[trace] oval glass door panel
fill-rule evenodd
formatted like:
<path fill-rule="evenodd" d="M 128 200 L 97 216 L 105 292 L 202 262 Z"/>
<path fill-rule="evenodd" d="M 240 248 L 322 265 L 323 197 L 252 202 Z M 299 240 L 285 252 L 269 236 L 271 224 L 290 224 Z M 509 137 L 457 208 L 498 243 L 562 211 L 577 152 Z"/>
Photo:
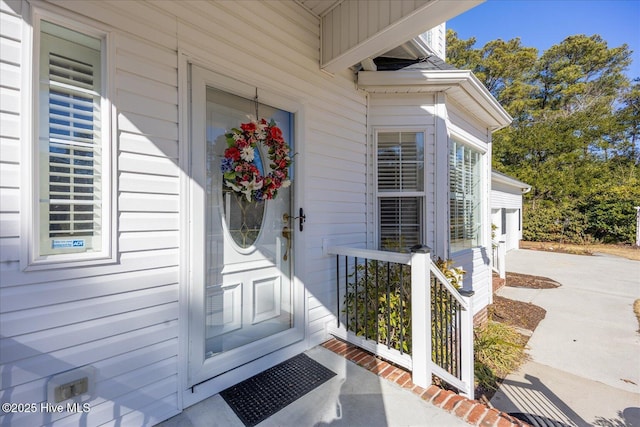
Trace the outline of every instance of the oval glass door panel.
<path fill-rule="evenodd" d="M 223 181 L 222 185 L 224 214 L 227 229 L 232 239 L 239 247 L 244 249 L 249 248 L 255 243 L 261 230 L 264 217 L 265 205 L 264 201 L 257 201 L 240 192 L 234 191 Z M 251 163 L 258 171 L 261 176 L 265 176 L 265 172 L 263 166 L 261 147 L 255 147 L 253 154 L 253 160 Z M 226 148 L 226 139 L 225 144 L 223 148 Z"/>

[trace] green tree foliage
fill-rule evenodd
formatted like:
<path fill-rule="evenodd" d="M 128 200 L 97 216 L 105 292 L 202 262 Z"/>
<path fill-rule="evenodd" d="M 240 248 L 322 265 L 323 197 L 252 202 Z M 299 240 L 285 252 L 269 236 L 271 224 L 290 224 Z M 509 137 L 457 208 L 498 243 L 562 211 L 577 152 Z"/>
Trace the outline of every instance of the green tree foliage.
<path fill-rule="evenodd" d="M 640 78 L 630 82 L 624 73 L 631 61 L 631 51 L 626 44 L 611 49 L 600 36 L 574 35 L 551 47 L 540 55 L 535 48 L 522 46 L 518 38 L 509 41 L 495 40 L 478 49 L 474 47 L 476 39 L 460 40 L 454 31 L 447 32 L 448 62 L 459 68 L 472 70 L 514 119 L 511 126 L 494 134 L 493 167 L 532 185 L 532 191 L 525 196 L 524 217 L 524 239 L 536 240 L 569 241 L 579 243 L 592 241 L 617 242 L 633 242 L 635 235 L 635 207 L 640 204 Z"/>

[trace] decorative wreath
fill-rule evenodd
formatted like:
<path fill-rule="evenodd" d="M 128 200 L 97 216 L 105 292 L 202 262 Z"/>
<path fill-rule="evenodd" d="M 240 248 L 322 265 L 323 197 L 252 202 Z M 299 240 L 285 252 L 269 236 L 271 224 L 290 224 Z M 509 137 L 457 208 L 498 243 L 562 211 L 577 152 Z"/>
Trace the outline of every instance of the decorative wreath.
<path fill-rule="evenodd" d="M 224 153 L 221 165 L 221 170 L 224 175 L 224 184 L 237 193 L 244 195 L 248 201 L 262 201 L 275 198 L 279 189 L 288 187 L 291 183 L 288 176 L 291 159 L 289 155 L 290 150 L 282 135 L 282 131 L 272 119 L 269 123 L 264 118 L 239 125 L 241 129 L 235 128 L 225 134 L 228 146 Z M 256 155 L 255 150 L 261 145 L 268 147 L 268 154 L 272 171 L 268 174 L 263 176 L 254 161 Z"/>

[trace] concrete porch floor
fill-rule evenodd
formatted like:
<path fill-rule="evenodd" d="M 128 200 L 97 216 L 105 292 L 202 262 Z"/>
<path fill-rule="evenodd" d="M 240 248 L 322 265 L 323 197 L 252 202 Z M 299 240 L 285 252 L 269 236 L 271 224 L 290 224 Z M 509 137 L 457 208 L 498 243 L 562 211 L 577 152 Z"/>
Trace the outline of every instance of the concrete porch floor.
<path fill-rule="evenodd" d="M 434 385 L 423 388 L 412 383 L 410 372 L 392 365 L 351 344 L 335 339 L 331 339 L 320 346 L 307 351 L 307 355 L 335 372 L 336 376 L 263 422 L 257 426 L 294 426 L 298 427 L 334 425 L 339 426 L 466 426 L 470 425 L 486 427 L 525 427 L 527 424 L 503 412 Z M 220 396 L 216 395 L 186 410 L 181 414 L 161 424 L 160 427 L 234 426 L 241 427 L 241 422 Z"/>
<path fill-rule="evenodd" d="M 381 426 L 469 426 L 469 424 L 456 416 L 424 400 L 413 392 L 375 374 L 331 351 L 319 346 L 305 352 L 309 356 L 338 374 L 333 378 L 257 425 L 261 427 L 274 426 L 365 426 L 370 427 Z M 216 395 L 188 408 L 180 414 L 160 424 L 159 427 L 210 427 L 214 426 L 235 427 L 244 427 L 242 423 L 220 395 Z"/>

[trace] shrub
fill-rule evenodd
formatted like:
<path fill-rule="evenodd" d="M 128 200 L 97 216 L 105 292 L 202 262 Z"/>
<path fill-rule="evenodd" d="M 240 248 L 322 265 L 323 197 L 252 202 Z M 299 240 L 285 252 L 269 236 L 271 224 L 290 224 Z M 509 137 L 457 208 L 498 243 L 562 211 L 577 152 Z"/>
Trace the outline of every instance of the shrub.
<path fill-rule="evenodd" d="M 369 259 L 366 263 L 357 265 L 351 274 L 345 297 L 345 307 L 343 311 L 347 316 L 349 329 L 359 335 L 386 344 L 399 351 L 410 352 L 411 346 L 411 332 L 410 287 L 411 279 L 410 268 L 401 264 L 382 262 Z"/>
<path fill-rule="evenodd" d="M 370 260 L 357 265 L 351 274 L 345 297 L 345 307 L 343 311 L 347 317 L 349 329 L 358 335 L 377 341 L 399 351 L 411 353 L 411 274 L 410 267 L 400 264 Z M 452 266 L 452 260 L 445 261 L 439 258 L 434 262 L 454 287 L 460 289 L 465 271 Z M 432 308 L 437 307 L 442 313 L 449 299 L 444 296 L 436 294 L 432 286 Z M 442 327 L 442 323 L 451 324 L 450 312 L 447 319 L 441 318 L 432 322 L 432 337 L 436 338 L 435 329 Z"/>
<path fill-rule="evenodd" d="M 490 320 L 487 324 L 475 330 L 474 354 L 475 362 L 474 368 L 477 386 L 486 390 L 497 390 L 499 378 L 503 378 L 518 367 L 526 358 L 524 351 L 524 339 L 513 327 Z"/>
<path fill-rule="evenodd" d="M 575 207 L 565 204 L 557 204 L 547 201 L 538 201 L 525 204 L 523 214 L 524 218 L 523 227 L 523 239 L 531 241 L 541 241 L 582 244 L 594 240 L 586 233 L 587 221 L 585 215 L 577 211 Z"/>

